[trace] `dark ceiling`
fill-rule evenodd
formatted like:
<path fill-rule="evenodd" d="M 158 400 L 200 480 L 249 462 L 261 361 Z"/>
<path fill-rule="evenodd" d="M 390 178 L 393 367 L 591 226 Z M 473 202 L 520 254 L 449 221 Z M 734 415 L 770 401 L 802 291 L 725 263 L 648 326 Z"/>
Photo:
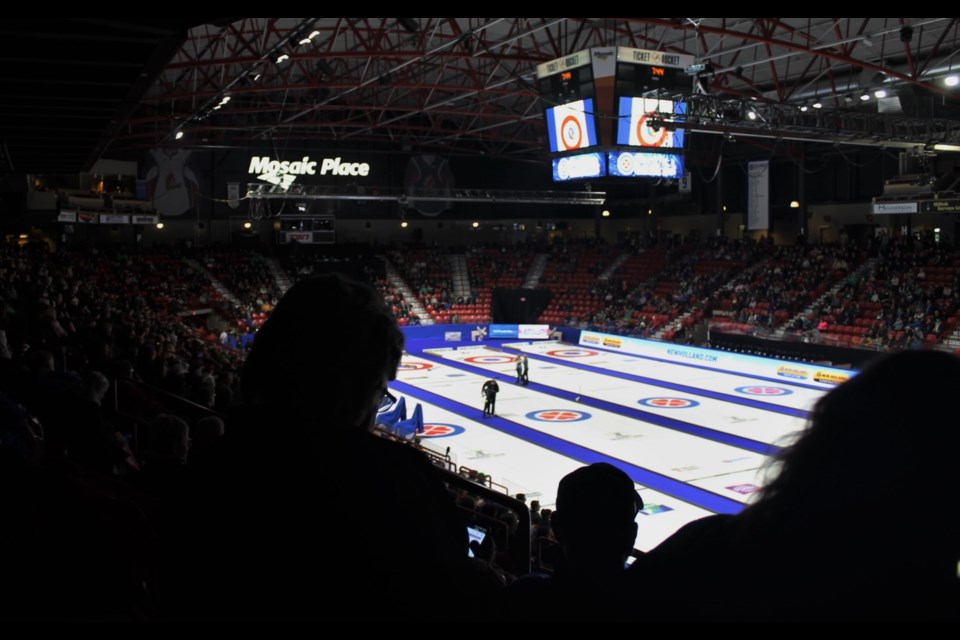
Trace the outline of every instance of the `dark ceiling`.
<path fill-rule="evenodd" d="M 88 170 L 98 158 L 138 158 L 155 145 L 172 143 L 176 130 L 184 133 L 183 144 L 226 148 L 268 144 L 349 145 L 533 159 L 545 157 L 545 127 L 535 77 L 537 64 L 584 49 L 614 45 L 691 55 L 709 67 L 696 84 L 688 127 L 711 133 L 870 145 L 960 145 L 960 112 L 954 90 L 943 83 L 959 66 L 960 32 L 956 18 L 213 18 L 135 20 L 75 19 L 7 20 L 1 30 L 4 91 L 0 95 L 0 171 L 7 173 L 71 173 Z M 739 120 L 747 107 L 761 114 L 758 121 Z M 874 90 L 888 88 L 888 99 L 876 100 Z"/>
<path fill-rule="evenodd" d="M 233 18 L 150 19 L 69 18 L 57 19 L 6 20 L 0 30 L 0 58 L 3 90 L 0 96 L 0 171 L 24 173 L 74 173 L 88 168 L 108 150 L 114 137 L 120 133 L 159 73 L 184 44 L 189 29 L 200 23 L 229 24 Z"/>

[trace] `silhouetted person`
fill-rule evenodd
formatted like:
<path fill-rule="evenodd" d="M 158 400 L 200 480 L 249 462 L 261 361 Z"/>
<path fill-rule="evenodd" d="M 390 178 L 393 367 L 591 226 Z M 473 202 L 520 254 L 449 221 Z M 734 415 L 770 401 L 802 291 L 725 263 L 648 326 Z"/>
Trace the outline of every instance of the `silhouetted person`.
<path fill-rule="evenodd" d="M 499 386 L 495 379 L 488 379 L 483 385 L 481 391 L 484 398 L 483 417 L 495 416 L 495 406 L 497 393 L 499 392 Z"/>
<path fill-rule="evenodd" d="M 633 550 L 637 532 L 636 519 L 643 503 L 630 477 L 615 466 L 605 463 L 595 463 L 576 470 L 562 478 L 558 487 L 556 509 L 551 517 L 553 533 L 562 550 L 551 577 L 533 576 L 516 581 L 508 590 L 507 616 L 511 618 L 526 620 L 542 619 L 601 620 L 624 619 L 632 613 L 633 607 L 626 605 L 625 585 L 626 575 L 626 560 Z"/>
<path fill-rule="evenodd" d="M 329 274 L 298 282 L 285 294 L 259 332 L 241 373 L 242 406 L 228 420 L 224 434 L 206 455 L 197 457 L 192 509 L 187 512 L 183 526 L 199 549 L 184 552 L 183 574 L 169 575 L 163 597 L 170 615 L 218 617 L 422 618 L 457 614 L 457 605 L 471 601 L 462 572 L 467 563 L 467 534 L 454 503 L 431 462 L 417 449 L 375 435 L 371 430 L 387 382 L 394 378 L 403 350 L 403 337 L 392 315 L 373 288 L 339 275 Z M 442 594 L 451 605 L 440 608 L 426 604 L 432 594 Z"/>
<path fill-rule="evenodd" d="M 663 618 L 723 620 L 792 620 L 959 619 L 960 611 L 957 564 L 960 553 L 960 513 L 954 504 L 960 488 L 956 467 L 960 430 L 944 405 L 960 388 L 960 358 L 938 351 L 904 351 L 885 356 L 822 397 L 814 407 L 808 429 L 779 455 L 772 479 L 754 503 L 737 516 L 712 516 L 689 524 L 640 559 L 628 571 L 640 586 L 634 597 L 645 602 L 644 611 L 658 611 Z"/>

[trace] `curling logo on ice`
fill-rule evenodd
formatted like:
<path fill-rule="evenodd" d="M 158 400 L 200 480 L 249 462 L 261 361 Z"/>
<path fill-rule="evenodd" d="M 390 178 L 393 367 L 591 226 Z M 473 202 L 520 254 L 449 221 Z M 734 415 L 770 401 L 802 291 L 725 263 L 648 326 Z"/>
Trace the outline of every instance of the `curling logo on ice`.
<path fill-rule="evenodd" d="M 282 161 L 274 160 L 267 156 L 253 156 L 248 169 L 248 173 L 257 175 L 258 179 L 280 187 L 286 191 L 299 175 L 317 175 L 317 169 L 318 161 L 311 161 L 309 156 L 304 156 L 301 160 L 291 161 Z M 324 158 L 320 163 L 319 175 L 350 176 L 358 176 L 365 177 L 369 175 L 370 167 L 369 163 L 343 162 L 339 156 L 335 158 Z"/>

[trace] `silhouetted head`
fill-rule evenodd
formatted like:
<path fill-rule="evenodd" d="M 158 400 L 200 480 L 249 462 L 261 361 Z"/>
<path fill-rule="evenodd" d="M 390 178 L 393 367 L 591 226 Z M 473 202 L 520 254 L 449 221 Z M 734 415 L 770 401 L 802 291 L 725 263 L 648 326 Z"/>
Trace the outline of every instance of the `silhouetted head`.
<path fill-rule="evenodd" d="M 578 469 L 563 477 L 558 486 L 556 509 L 552 517 L 551 524 L 558 541 L 563 545 L 565 557 L 574 562 L 602 563 L 609 569 L 620 569 L 633 548 L 637 532 L 636 517 L 643 504 L 631 478 L 619 468 L 606 463 L 595 463 Z M 579 567 L 585 571 L 589 567 Z"/>
<path fill-rule="evenodd" d="M 783 450 L 772 473 L 779 473 L 762 492 L 756 505 L 747 512 L 773 525 L 806 533 L 821 531 L 827 536 L 864 536 L 879 543 L 908 536 L 929 546 L 936 539 L 955 548 L 960 540 L 959 514 L 954 505 L 960 484 L 955 464 L 960 447 L 960 428 L 952 402 L 960 392 L 960 357 L 944 352 L 910 350 L 884 356 L 821 398 L 814 407 L 808 427 L 795 443 Z"/>
<path fill-rule="evenodd" d="M 170 414 L 159 414 L 148 424 L 145 456 L 156 461 L 162 461 L 168 464 L 186 464 L 190 446 L 190 431 L 189 424 L 181 417 Z"/>
<path fill-rule="evenodd" d="M 379 294 L 369 286 L 339 274 L 326 274 L 297 282 L 283 297 L 259 331 L 242 369 L 241 388 L 245 402 L 275 405 L 305 417 L 321 418 L 332 424 L 370 428 L 387 381 L 394 379 L 403 349 L 404 337 Z"/>
<path fill-rule="evenodd" d="M 35 349 L 27 352 L 24 357 L 24 361 L 28 369 L 33 372 L 47 373 L 55 371 L 55 361 L 52 353 L 45 350 Z"/>

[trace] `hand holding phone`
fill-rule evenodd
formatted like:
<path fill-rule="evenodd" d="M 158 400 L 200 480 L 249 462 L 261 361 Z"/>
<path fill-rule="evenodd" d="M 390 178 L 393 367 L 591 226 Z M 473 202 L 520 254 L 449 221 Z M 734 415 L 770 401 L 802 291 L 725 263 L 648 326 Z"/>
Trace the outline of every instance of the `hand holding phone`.
<path fill-rule="evenodd" d="M 475 549 L 478 553 L 481 545 L 487 534 L 487 530 L 479 525 L 472 524 L 467 526 L 468 536 L 469 536 L 468 547 L 468 557 L 476 557 Z"/>

